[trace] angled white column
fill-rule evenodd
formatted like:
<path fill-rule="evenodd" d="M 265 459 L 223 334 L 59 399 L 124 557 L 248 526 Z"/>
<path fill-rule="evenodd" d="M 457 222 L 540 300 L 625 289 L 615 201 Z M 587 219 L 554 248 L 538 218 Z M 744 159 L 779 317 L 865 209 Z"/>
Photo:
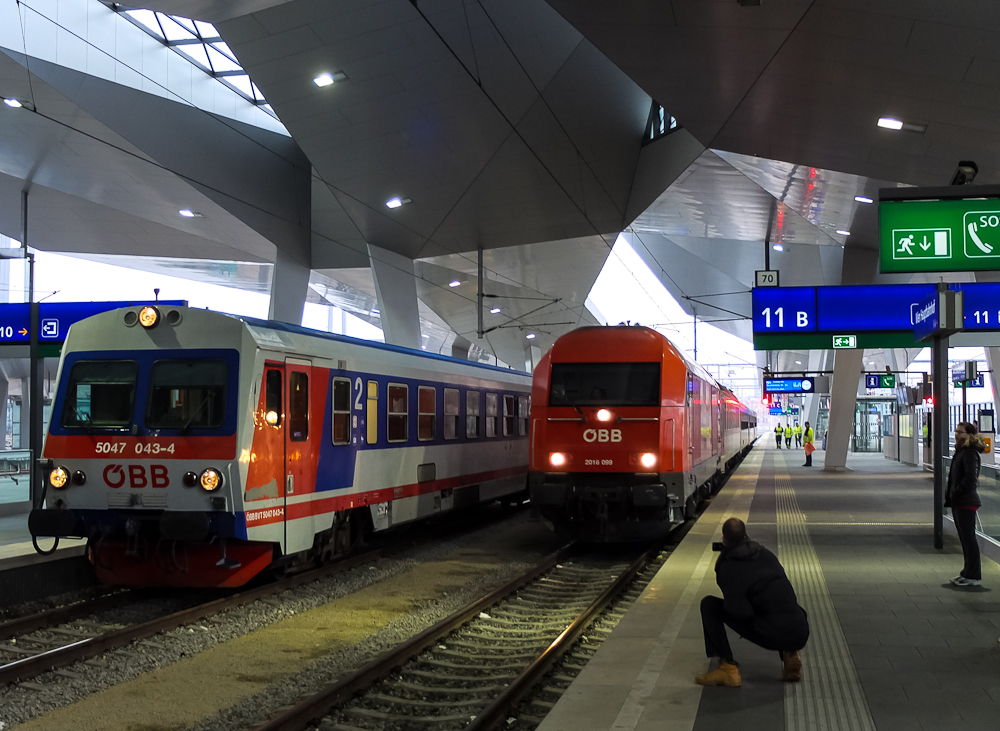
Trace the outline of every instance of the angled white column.
<path fill-rule="evenodd" d="M 421 344 L 420 328 L 413 261 L 397 253 L 369 244 L 368 248 L 380 311 L 380 316 L 385 343 L 419 349 Z"/>
<path fill-rule="evenodd" d="M 802 423 L 803 429 L 805 422 L 809 422 L 814 431 L 814 437 L 816 427 L 821 394 L 811 394 L 805 396 L 803 400 Z M 809 371 L 820 371 L 826 369 L 828 351 L 822 350 L 811 350 L 808 355 L 808 367 Z"/>
<path fill-rule="evenodd" d="M 831 398 L 824 471 L 846 471 L 846 459 L 851 437 L 854 427 L 857 393 L 863 362 L 863 348 L 847 350 L 837 350 L 834 356 L 834 372 L 831 387 Z"/>
<path fill-rule="evenodd" d="M 524 349 L 524 368 L 526 372 L 533 373 L 534 369 L 541 357 L 542 353 L 539 346 L 531 345 L 527 345 Z"/>
<path fill-rule="evenodd" d="M 278 247 L 272 276 L 268 319 L 281 321 L 297 325 L 301 325 L 310 276 L 309 266 L 294 258 Z"/>

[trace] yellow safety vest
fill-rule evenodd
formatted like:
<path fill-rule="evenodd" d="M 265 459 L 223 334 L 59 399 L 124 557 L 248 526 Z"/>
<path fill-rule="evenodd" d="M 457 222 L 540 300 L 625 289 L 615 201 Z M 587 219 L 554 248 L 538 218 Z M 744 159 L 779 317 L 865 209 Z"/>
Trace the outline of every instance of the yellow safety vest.
<path fill-rule="evenodd" d="M 798 436 L 802 434 L 802 427 L 800 426 L 796 426 L 792 429 L 794 429 L 794 433 L 797 437 Z"/>
<path fill-rule="evenodd" d="M 776 426 L 775 431 L 776 434 L 781 435 L 783 432 L 783 430 L 780 424 Z"/>
<path fill-rule="evenodd" d="M 814 431 L 812 427 L 810 427 L 805 429 L 803 441 L 805 443 L 812 443 L 814 440 Z"/>
<path fill-rule="evenodd" d="M 792 427 L 788 426 L 787 425 L 784 429 L 784 436 L 786 437 L 790 437 L 793 435 L 793 431 Z"/>

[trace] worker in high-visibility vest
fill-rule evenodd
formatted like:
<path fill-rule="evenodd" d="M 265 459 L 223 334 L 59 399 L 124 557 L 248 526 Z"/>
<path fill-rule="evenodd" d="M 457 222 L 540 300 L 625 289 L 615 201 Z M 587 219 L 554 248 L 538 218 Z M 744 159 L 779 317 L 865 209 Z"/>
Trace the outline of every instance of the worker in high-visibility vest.
<path fill-rule="evenodd" d="M 781 449 L 781 445 L 783 434 L 783 429 L 779 421 L 779 423 L 776 426 L 774 431 L 776 439 L 776 443 L 777 449 Z"/>
<path fill-rule="evenodd" d="M 797 448 L 802 447 L 802 439 L 803 429 L 796 420 L 793 428 L 793 432 L 795 439 Z"/>
<path fill-rule="evenodd" d="M 785 444 L 786 448 L 791 449 L 793 434 L 793 427 L 787 423 L 784 429 Z"/>
<path fill-rule="evenodd" d="M 805 422 L 805 425 L 803 437 L 806 461 L 803 466 L 808 467 L 812 467 L 812 453 L 815 448 L 813 443 L 814 441 L 814 431 L 809 422 Z"/>

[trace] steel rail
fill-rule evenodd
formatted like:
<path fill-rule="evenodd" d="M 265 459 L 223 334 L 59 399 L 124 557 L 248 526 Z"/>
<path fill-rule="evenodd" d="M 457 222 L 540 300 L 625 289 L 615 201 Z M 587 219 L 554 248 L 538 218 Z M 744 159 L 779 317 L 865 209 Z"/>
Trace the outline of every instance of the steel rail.
<path fill-rule="evenodd" d="M 0 641 L 81 618 L 102 610 L 116 607 L 124 599 L 128 598 L 132 592 L 118 592 L 69 605 L 55 608 L 0 623 Z"/>
<path fill-rule="evenodd" d="M 507 718 L 510 710 L 551 668 L 573 645 L 596 616 L 602 612 L 635 577 L 662 550 L 663 544 L 659 542 L 639 557 L 610 585 L 518 676 L 510 682 L 501 694 L 484 709 L 465 727 L 465 731 L 490 731 Z"/>
<path fill-rule="evenodd" d="M 346 677 L 258 727 L 254 731 L 299 731 L 328 712 L 333 707 L 349 699 L 355 692 L 365 689 L 455 630 L 485 609 L 495 604 L 549 570 L 569 555 L 574 544 L 570 543 L 552 554 L 515 579 L 485 596 L 472 602 L 457 612 L 420 633 L 403 644 L 364 666 L 358 672 Z"/>

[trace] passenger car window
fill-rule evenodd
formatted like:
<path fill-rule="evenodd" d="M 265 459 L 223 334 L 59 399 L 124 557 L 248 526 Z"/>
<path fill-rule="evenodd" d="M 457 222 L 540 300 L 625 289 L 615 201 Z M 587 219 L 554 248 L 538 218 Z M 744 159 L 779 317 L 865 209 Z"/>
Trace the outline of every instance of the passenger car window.
<path fill-rule="evenodd" d="M 512 395 L 503 395 L 503 436 L 510 436 L 514 434 L 515 420 L 515 397 Z"/>
<path fill-rule="evenodd" d="M 466 391 L 466 437 L 470 439 L 474 439 L 479 437 L 480 406 L 480 393 L 477 391 Z"/>
<path fill-rule="evenodd" d="M 294 441 L 307 441 L 309 432 L 309 401 L 308 374 L 296 371 L 291 373 L 289 379 L 289 440 Z"/>
<path fill-rule="evenodd" d="M 195 429 L 216 428 L 222 424 L 224 417 L 227 370 L 225 360 L 183 359 L 157 360 L 153 365 L 150 380 L 150 391 L 146 416 L 146 427 L 153 429 Z"/>
<path fill-rule="evenodd" d="M 528 422 L 530 415 L 529 397 L 525 396 L 518 396 L 518 436 L 526 436 L 528 432 Z"/>
<path fill-rule="evenodd" d="M 350 443 L 350 433 L 351 405 L 350 401 L 351 389 L 350 379 L 334 378 L 333 385 L 333 410 L 332 438 L 335 445 L 345 445 Z"/>
<path fill-rule="evenodd" d="M 460 415 L 460 393 L 458 389 L 444 388 L 444 421 L 443 425 L 444 439 L 451 440 L 458 438 L 458 426 Z"/>
<path fill-rule="evenodd" d="M 497 429 L 498 413 L 498 395 L 495 393 L 486 393 L 486 438 L 496 437 L 498 433 Z"/>
<path fill-rule="evenodd" d="M 137 364 L 133 361 L 90 360 L 77 362 L 72 367 L 66 393 L 62 416 L 62 426 L 70 428 L 92 427 L 105 428 L 122 428 L 131 426 L 137 376 Z"/>
<path fill-rule="evenodd" d="M 408 389 L 406 385 L 389 383 L 388 388 L 387 407 L 388 411 L 387 424 L 387 441 L 392 442 L 399 442 L 406 441 L 408 437 Z"/>
<path fill-rule="evenodd" d="M 436 391 L 435 387 L 421 386 L 418 389 L 418 440 L 423 441 L 433 440 L 435 435 L 436 405 Z"/>

